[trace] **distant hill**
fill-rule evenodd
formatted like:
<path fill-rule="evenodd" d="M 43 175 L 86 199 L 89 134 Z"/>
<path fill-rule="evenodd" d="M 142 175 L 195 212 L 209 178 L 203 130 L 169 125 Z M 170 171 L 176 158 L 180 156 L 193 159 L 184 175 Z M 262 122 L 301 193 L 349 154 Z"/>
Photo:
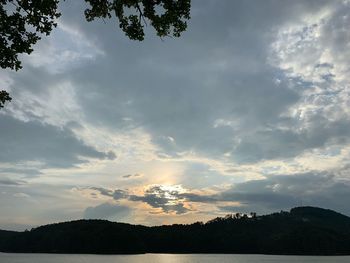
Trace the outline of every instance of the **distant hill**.
<path fill-rule="evenodd" d="M 231 215 L 221 218 L 216 218 L 206 223 L 199 222 L 187 225 L 174 225 L 150 227 L 111 222 L 103 220 L 83 220 L 47 225 L 23 232 L 0 231 L 0 251 L 4 252 L 29 253 L 90 253 L 103 254 L 148 253 L 229 253 L 319 255 L 350 255 L 350 218 L 330 210 L 312 207 L 297 207 L 288 212 L 281 212 L 263 216 Z"/>

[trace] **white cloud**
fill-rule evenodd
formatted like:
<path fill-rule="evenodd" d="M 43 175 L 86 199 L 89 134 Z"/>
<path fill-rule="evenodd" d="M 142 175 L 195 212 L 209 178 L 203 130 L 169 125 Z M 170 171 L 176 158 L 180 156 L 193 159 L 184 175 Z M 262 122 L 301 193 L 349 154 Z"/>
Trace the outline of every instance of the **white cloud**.
<path fill-rule="evenodd" d="M 306 125 L 316 116 L 322 115 L 331 120 L 345 119 L 350 118 L 349 102 L 350 96 L 350 83 L 348 77 L 350 73 L 350 64 L 349 60 L 350 54 L 350 33 L 348 29 L 350 24 L 350 3 L 335 1 L 332 5 L 328 6 L 315 14 L 306 14 L 301 21 L 294 24 L 288 24 L 279 29 L 277 37 L 270 48 L 272 48 L 271 63 L 284 71 L 287 76 L 291 78 L 296 82 L 303 82 L 298 89 L 303 94 L 303 98 L 297 106 L 291 109 L 292 116 L 298 118 Z"/>
<path fill-rule="evenodd" d="M 78 67 L 80 64 L 85 63 L 90 60 L 94 60 L 98 56 L 104 56 L 104 51 L 99 48 L 96 42 L 86 37 L 81 30 L 71 25 L 66 24 L 62 21 L 59 21 L 57 28 L 55 28 L 49 37 L 45 38 L 37 44 L 32 54 L 23 56 L 24 63 L 24 67 L 28 64 L 37 67 L 43 67 L 51 73 L 56 74 L 66 72 L 72 70 L 73 67 Z"/>
<path fill-rule="evenodd" d="M 31 90 L 30 89 L 26 90 L 25 87 L 15 95 L 15 100 L 5 109 L 9 114 L 23 121 L 36 120 L 48 124 L 63 127 L 70 123 L 79 123 L 83 117 L 83 113 L 82 110 L 78 104 L 76 98 L 76 92 L 70 81 L 64 81 L 60 83 L 48 83 L 48 87 L 40 92 Z"/>

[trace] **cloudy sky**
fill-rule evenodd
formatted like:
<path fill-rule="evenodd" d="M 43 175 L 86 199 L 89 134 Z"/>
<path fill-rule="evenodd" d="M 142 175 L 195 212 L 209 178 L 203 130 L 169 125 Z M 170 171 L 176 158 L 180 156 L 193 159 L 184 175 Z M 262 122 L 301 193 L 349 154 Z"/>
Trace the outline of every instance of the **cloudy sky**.
<path fill-rule="evenodd" d="M 119 29 L 115 20 L 86 22 L 83 13 L 85 7 L 82 1 L 68 1 L 61 4 L 62 16 L 51 36 L 39 42 L 30 56 L 23 56 L 23 69 L 17 72 L 0 70 L 0 86 L 11 93 L 13 101 L 0 111 L 0 228 L 21 230 L 42 224 L 84 218 L 98 218 L 149 225 L 203 221 L 232 212 L 255 212 L 262 214 L 302 205 L 322 206 L 350 215 L 350 80 L 350 1 L 336 0 L 281 1 L 277 0 L 256 1 L 193 0 L 188 30 L 178 39 L 158 39 L 151 28 L 146 29 L 146 39 L 142 42 L 130 41 Z"/>

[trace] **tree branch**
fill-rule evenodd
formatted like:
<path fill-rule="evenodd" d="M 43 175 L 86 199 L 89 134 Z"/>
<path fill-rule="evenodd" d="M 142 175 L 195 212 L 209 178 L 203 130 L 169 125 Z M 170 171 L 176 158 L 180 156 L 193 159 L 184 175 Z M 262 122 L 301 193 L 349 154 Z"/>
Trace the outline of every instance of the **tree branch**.
<path fill-rule="evenodd" d="M 140 7 L 138 3 L 136 3 L 136 7 L 138 10 L 140 14 L 139 17 L 139 18 L 141 22 L 141 17 L 144 22 L 147 27 L 147 22 Z"/>

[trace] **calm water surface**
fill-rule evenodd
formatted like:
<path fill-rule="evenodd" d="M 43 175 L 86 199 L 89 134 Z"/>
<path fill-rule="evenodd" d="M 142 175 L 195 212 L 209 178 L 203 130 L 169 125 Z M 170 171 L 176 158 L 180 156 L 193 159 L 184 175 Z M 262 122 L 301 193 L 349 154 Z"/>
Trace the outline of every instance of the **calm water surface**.
<path fill-rule="evenodd" d="M 184 255 L 174 254 L 156 254 L 134 255 L 69 255 L 47 254 L 12 254 L 0 253 L 0 262 L 3 263 L 229 263 L 254 263 L 261 262 L 265 263 L 274 262 L 297 263 L 295 262 L 304 263 L 302 262 L 313 263 L 325 262 L 334 263 L 350 263 L 350 256 L 332 257 L 304 256 L 279 256 L 257 255 L 218 255 L 188 254 Z"/>

